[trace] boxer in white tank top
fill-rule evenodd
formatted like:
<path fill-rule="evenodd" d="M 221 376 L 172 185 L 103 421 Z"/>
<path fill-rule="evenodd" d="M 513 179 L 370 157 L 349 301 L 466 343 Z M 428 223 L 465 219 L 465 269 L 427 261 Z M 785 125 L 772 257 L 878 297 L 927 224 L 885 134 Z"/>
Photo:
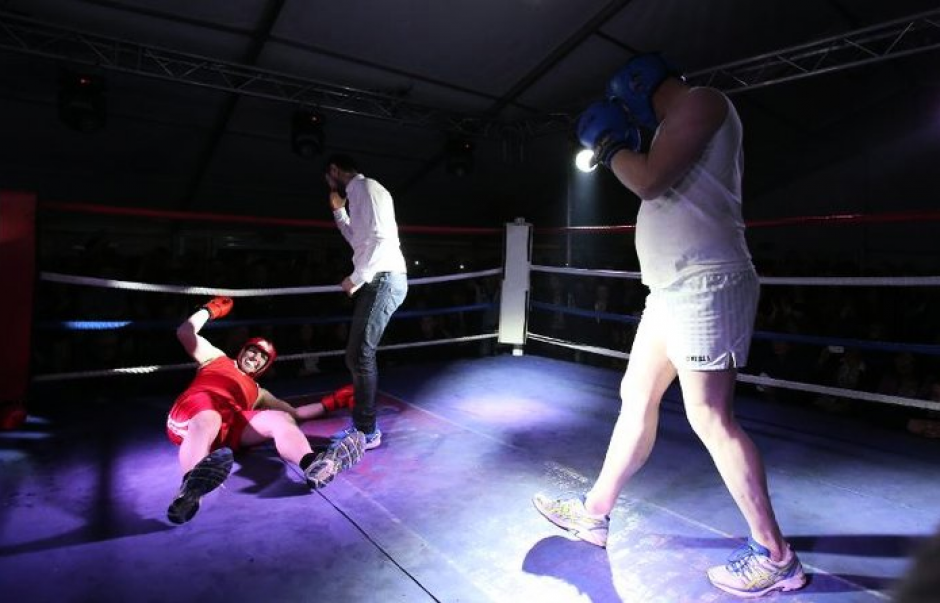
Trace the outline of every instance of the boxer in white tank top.
<path fill-rule="evenodd" d="M 730 100 L 714 88 L 690 88 L 658 55 L 641 55 L 631 60 L 608 84 L 608 100 L 590 105 L 578 123 L 579 140 L 641 200 L 635 238 L 643 282 L 650 290 L 621 385 L 622 406 L 599 477 L 583 498 L 555 499 L 539 494 L 533 499 L 538 510 L 551 521 L 595 545 L 606 546 L 610 514 L 622 489 L 646 461 L 654 445 L 661 397 L 678 376 L 688 420 L 706 446 L 751 532 L 747 543 L 726 564 L 708 569 L 708 579 L 718 588 L 742 597 L 756 597 L 778 590 L 801 588 L 807 580 L 797 557 L 783 537 L 770 501 L 764 467 L 759 451 L 732 414 L 737 369 L 746 363 L 760 288 L 745 241 L 741 189 L 743 163 L 741 122 Z M 655 132 L 647 153 L 640 152 L 639 126 Z"/>

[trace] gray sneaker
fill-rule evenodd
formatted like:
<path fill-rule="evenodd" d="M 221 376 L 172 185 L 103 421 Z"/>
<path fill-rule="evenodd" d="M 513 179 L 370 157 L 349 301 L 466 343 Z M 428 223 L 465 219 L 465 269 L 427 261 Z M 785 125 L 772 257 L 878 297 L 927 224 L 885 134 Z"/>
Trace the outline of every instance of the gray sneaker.
<path fill-rule="evenodd" d="M 320 489 L 332 481 L 336 475 L 360 462 L 366 448 L 365 436 L 362 432 L 354 431 L 342 438 L 333 442 L 326 450 L 320 452 L 304 472 L 307 483 L 312 489 Z"/>
<path fill-rule="evenodd" d="M 606 547 L 609 530 L 610 516 L 597 517 L 590 514 L 585 510 L 583 498 L 553 499 L 540 493 L 533 496 L 533 502 L 537 510 L 547 519 L 554 524 L 570 532 L 580 539 L 600 547 Z"/>

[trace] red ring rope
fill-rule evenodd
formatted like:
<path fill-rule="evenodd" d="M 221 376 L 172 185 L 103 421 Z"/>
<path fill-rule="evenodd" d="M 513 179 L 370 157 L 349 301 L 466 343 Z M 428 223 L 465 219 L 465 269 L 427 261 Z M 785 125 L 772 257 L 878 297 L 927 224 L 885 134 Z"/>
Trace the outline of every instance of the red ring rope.
<path fill-rule="evenodd" d="M 40 202 L 39 209 L 70 212 L 216 222 L 234 222 L 269 225 L 306 227 L 311 228 L 334 228 L 333 221 L 306 219 L 263 217 L 203 212 L 192 212 L 120 207 L 78 203 L 56 202 Z M 838 214 L 814 216 L 798 216 L 747 221 L 745 226 L 752 228 L 813 224 L 818 225 L 940 221 L 940 211 L 911 211 L 876 214 Z M 433 226 L 427 225 L 400 225 L 399 231 L 405 233 L 444 234 L 502 234 L 502 228 Z M 636 225 L 614 225 L 610 226 L 579 226 L 536 228 L 536 232 L 546 234 L 569 233 L 602 233 L 611 234 L 634 231 Z"/>
<path fill-rule="evenodd" d="M 57 202 L 41 202 L 38 207 L 44 210 L 109 215 L 116 215 L 198 221 L 251 223 L 253 225 L 265 225 L 292 226 L 310 228 L 335 228 L 334 222 L 321 220 L 286 218 L 263 217 L 203 212 L 192 212 L 109 206 L 79 203 Z M 411 226 L 399 225 L 399 231 L 405 233 L 456 234 L 502 234 L 502 228 L 431 226 Z"/>

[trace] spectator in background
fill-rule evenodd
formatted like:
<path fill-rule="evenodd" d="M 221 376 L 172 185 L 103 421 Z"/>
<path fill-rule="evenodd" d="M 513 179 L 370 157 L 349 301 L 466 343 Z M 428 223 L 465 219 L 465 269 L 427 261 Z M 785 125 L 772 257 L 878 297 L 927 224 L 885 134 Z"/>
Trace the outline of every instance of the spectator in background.
<path fill-rule="evenodd" d="M 883 394 L 909 398 L 921 398 L 924 393 L 920 377 L 916 367 L 916 362 L 913 354 L 905 351 L 893 355 L 891 364 L 881 378 L 877 388 L 878 392 Z"/>
<path fill-rule="evenodd" d="M 906 428 L 910 433 L 921 436 L 931 438 L 940 438 L 940 410 L 935 409 L 932 409 L 919 413 L 907 420 Z M 927 382 L 925 389 L 927 400 L 940 406 L 940 378 L 934 377 Z"/>
<path fill-rule="evenodd" d="M 868 379 L 868 368 L 862 355 L 858 348 L 843 348 L 836 346 L 828 346 L 822 350 L 820 357 L 820 365 L 823 369 L 821 384 L 843 389 L 858 390 L 865 389 Z M 854 402 L 849 398 L 821 395 L 815 399 L 814 404 L 830 412 L 837 413 L 847 413 Z"/>

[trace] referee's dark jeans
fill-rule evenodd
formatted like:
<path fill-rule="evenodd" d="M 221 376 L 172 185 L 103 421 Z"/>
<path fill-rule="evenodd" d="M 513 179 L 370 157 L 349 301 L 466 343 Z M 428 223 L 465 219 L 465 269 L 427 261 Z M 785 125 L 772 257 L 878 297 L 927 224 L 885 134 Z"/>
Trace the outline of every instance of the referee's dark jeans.
<path fill-rule="evenodd" d="M 363 285 L 353 296 L 354 310 L 348 337 L 345 360 L 352 377 L 355 404 L 352 413 L 354 427 L 368 435 L 376 430 L 376 398 L 378 379 L 376 352 L 390 318 L 406 297 L 408 288 L 407 275 L 403 273 L 379 272 L 370 282 Z"/>

